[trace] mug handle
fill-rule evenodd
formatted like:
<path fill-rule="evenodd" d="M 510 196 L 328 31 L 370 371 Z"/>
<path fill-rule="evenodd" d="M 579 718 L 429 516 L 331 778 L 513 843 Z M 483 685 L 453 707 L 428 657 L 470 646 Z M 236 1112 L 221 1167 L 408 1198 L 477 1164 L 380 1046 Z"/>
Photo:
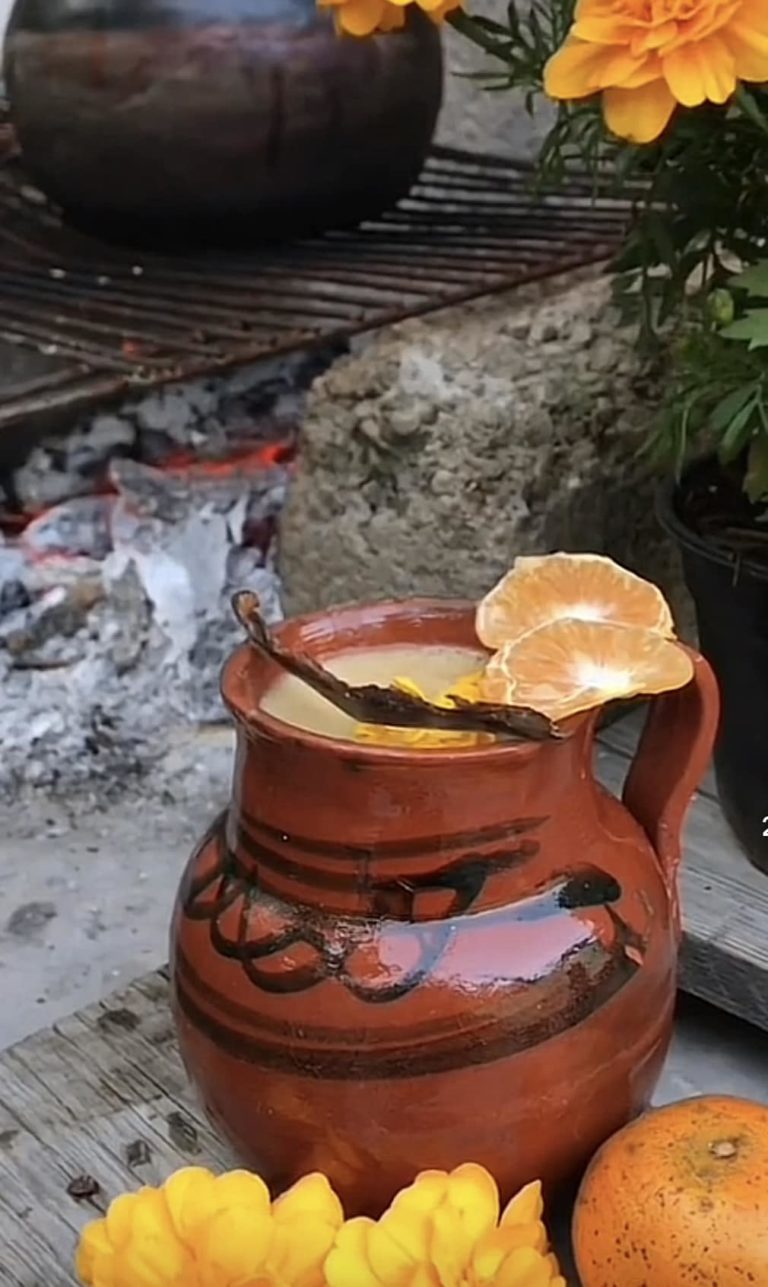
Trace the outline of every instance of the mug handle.
<path fill-rule="evenodd" d="M 720 700 L 717 682 L 709 663 L 693 649 L 685 648 L 694 665 L 694 676 L 686 687 L 657 697 L 652 700 L 637 750 L 626 779 L 622 797 L 624 804 L 646 833 L 657 854 L 668 890 L 678 938 L 681 932 L 678 881 L 683 826 L 690 804 L 709 764 L 719 721 Z"/>

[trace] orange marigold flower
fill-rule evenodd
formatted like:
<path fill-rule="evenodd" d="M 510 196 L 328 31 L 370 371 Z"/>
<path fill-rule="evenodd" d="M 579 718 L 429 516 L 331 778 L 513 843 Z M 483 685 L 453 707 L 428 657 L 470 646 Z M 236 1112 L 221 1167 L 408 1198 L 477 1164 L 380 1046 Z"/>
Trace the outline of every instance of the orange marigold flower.
<path fill-rule="evenodd" d="M 548 1245 L 547 1233 L 542 1220 L 543 1207 L 540 1184 L 529 1184 L 510 1203 L 500 1218 L 499 1194 L 495 1181 L 483 1167 L 468 1163 L 451 1172 L 423 1171 L 412 1185 L 401 1192 L 378 1222 L 363 1217 L 348 1221 L 340 1231 L 324 1268 L 328 1287 L 491 1287 L 567 1287 Z"/>
<path fill-rule="evenodd" d="M 273 1204 L 265 1184 L 258 1176 L 239 1170 L 217 1177 L 202 1168 L 186 1168 L 173 1175 L 161 1188 L 145 1188 L 112 1201 L 105 1218 L 89 1225 L 83 1232 L 77 1258 L 77 1273 L 86 1287 L 324 1287 L 322 1265 L 344 1220 L 341 1205 L 324 1175 L 307 1175 Z"/>
<path fill-rule="evenodd" d="M 553 99 L 574 100 L 601 94 L 606 124 L 615 135 L 643 145 L 661 136 L 678 104 L 692 109 L 706 102 L 724 104 L 734 93 L 739 82 L 768 82 L 768 0 L 578 0 L 574 23 L 566 44 L 551 58 L 545 72 L 545 91 Z"/>
<path fill-rule="evenodd" d="M 437 23 L 442 22 L 447 14 L 462 6 L 462 0 L 316 0 L 319 7 L 332 9 L 337 30 L 341 33 L 361 37 L 368 36 L 377 31 L 389 32 L 405 27 L 407 6 L 414 4 Z"/>

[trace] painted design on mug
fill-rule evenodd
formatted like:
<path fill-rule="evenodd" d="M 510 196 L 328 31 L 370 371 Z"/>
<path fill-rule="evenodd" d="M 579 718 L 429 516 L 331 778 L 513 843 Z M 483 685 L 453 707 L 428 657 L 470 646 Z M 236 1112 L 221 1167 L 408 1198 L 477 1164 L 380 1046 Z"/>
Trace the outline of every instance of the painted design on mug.
<path fill-rule="evenodd" d="M 370 879 L 367 889 L 369 915 L 341 915 L 279 898 L 269 891 L 269 866 L 264 870 L 260 862 L 267 849 L 241 829 L 238 833 L 238 854 L 227 848 L 222 819 L 215 825 L 203 850 L 211 856 L 185 885 L 182 895 L 182 912 L 189 920 L 208 922 L 212 948 L 222 957 L 238 962 L 250 983 L 265 992 L 283 994 L 301 993 L 330 980 L 340 983 L 355 999 L 378 1005 L 395 1002 L 428 983 L 439 984 L 441 972 L 454 973 L 460 935 L 481 956 L 483 942 L 514 927 L 519 948 L 515 953 L 521 980 L 541 978 L 560 961 L 566 963 L 574 978 L 578 977 L 578 957 L 597 948 L 612 954 L 621 940 L 625 958 L 637 966 L 643 956 L 637 937 L 614 910 L 622 895 L 617 880 L 586 864 L 555 873 L 521 899 L 475 910 L 490 876 L 528 865 L 539 853 L 540 843 L 529 835 L 547 820 L 540 818 L 509 823 L 507 843 L 497 833 L 443 840 L 440 847 L 460 855 L 410 878 L 402 874 L 405 860 L 430 852 L 430 840 L 397 845 L 398 876 Z M 349 885 L 354 863 L 346 874 L 292 864 L 301 870 L 301 880 L 339 886 Z M 460 852 L 461 846 L 490 840 L 492 849 Z M 293 861 L 273 852 L 272 861 L 284 871 Z"/>

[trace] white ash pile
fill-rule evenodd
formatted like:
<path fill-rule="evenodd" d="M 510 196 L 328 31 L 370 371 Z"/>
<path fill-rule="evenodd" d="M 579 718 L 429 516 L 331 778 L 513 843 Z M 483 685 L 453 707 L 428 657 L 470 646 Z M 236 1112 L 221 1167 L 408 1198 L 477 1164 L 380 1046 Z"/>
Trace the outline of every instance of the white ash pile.
<path fill-rule="evenodd" d="M 218 688 L 220 666 L 242 634 L 230 610 L 230 594 L 238 587 L 257 591 L 269 620 L 281 617 L 280 586 L 275 567 L 275 525 L 284 500 L 304 388 L 328 357 L 266 363 L 233 376 L 170 387 L 114 411 L 86 418 L 70 433 L 41 441 L 22 464 L 1 476 L 5 499 L 0 510 L 0 668 L 4 696 L 0 712 L 0 794 L 29 784 L 64 793 L 99 782 L 105 791 L 119 790 L 163 755 L 174 732 L 187 724 L 219 721 L 224 715 Z"/>

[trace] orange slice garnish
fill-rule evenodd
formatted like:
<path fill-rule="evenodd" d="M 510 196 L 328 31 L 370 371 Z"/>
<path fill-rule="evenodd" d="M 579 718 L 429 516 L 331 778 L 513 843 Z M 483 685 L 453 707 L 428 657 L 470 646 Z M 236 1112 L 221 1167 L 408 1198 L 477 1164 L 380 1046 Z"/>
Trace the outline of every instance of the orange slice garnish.
<path fill-rule="evenodd" d="M 586 622 L 606 622 L 644 628 L 669 638 L 675 637 L 671 611 L 658 587 L 623 568 L 608 557 L 592 554 L 558 554 L 518 557 L 513 567 L 479 604 L 476 616 L 476 632 L 481 642 L 494 651 L 519 639 L 528 632 L 562 619 L 576 619 Z"/>
<path fill-rule="evenodd" d="M 685 686 L 693 676 L 693 663 L 682 646 L 647 628 L 565 618 L 529 632 L 515 642 L 505 644 L 488 663 L 482 685 L 482 696 L 485 701 L 529 707 L 557 721 L 620 698 L 656 694 Z"/>

